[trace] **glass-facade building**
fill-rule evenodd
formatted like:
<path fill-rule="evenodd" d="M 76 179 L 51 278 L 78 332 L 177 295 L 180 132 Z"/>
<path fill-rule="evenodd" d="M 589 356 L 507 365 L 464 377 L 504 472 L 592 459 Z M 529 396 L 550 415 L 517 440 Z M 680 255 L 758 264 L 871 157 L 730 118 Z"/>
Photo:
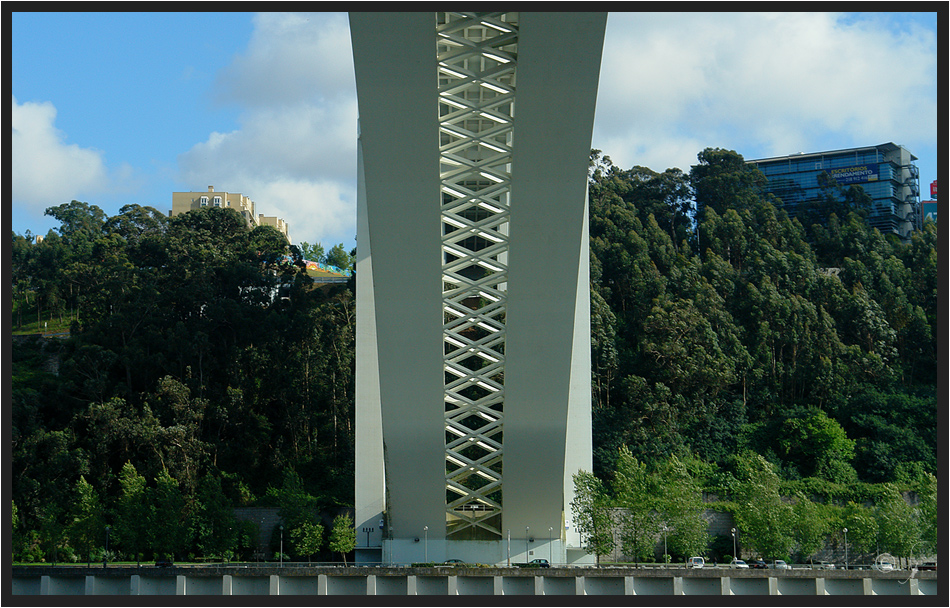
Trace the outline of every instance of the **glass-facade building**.
<path fill-rule="evenodd" d="M 789 216 L 794 217 L 801 204 L 821 198 L 818 176 L 824 170 L 842 186 L 860 185 L 873 201 L 867 222 L 884 233 L 893 233 L 905 239 L 920 224 L 919 173 L 914 161 L 918 159 L 903 147 L 891 142 L 875 146 L 811 153 L 800 153 L 787 156 L 746 161 L 761 170 L 768 180 L 768 191 L 780 198 Z"/>

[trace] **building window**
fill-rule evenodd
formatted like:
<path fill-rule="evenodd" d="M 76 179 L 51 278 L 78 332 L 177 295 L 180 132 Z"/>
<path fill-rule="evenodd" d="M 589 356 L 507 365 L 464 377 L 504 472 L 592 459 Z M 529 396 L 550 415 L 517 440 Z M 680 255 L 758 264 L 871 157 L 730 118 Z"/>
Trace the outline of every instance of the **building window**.
<path fill-rule="evenodd" d="M 215 198 L 214 196 L 213 206 L 216 207 L 221 207 L 221 198 L 220 196 L 216 196 Z"/>
<path fill-rule="evenodd" d="M 200 205 L 201 207 L 205 207 L 209 204 L 208 203 L 209 200 L 207 196 L 204 196 L 200 197 Z"/>

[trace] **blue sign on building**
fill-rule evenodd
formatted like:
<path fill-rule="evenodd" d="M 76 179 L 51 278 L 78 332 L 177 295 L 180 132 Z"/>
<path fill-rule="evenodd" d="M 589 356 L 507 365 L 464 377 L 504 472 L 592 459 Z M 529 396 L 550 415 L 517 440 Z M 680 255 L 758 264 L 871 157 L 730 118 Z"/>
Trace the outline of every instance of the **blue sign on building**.
<path fill-rule="evenodd" d="M 937 221 L 937 201 L 921 201 L 921 215 L 923 220 L 930 219 L 936 223 Z"/>
<path fill-rule="evenodd" d="M 844 185 L 876 181 L 880 178 L 879 171 L 879 164 L 865 164 L 846 167 L 835 168 L 828 170 L 829 175 L 836 180 L 839 185 Z"/>

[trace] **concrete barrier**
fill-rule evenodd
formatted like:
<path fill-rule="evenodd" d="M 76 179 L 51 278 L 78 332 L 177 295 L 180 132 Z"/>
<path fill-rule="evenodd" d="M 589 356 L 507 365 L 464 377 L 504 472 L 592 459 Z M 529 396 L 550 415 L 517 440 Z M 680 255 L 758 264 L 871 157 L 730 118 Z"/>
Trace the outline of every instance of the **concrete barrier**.
<path fill-rule="evenodd" d="M 538 569 L 457 567 L 402 568 L 396 567 L 357 567 L 179 566 L 166 568 L 112 566 L 108 568 L 29 566 L 14 566 L 10 589 L 13 596 L 60 595 L 118 596 L 129 595 L 216 595 L 249 596 L 275 595 L 396 596 L 423 595 L 437 596 L 454 595 L 478 596 L 495 595 L 695 595 L 938 595 L 937 572 L 896 571 L 883 573 L 874 571 L 754 570 L 659 568 L 562 568 Z"/>

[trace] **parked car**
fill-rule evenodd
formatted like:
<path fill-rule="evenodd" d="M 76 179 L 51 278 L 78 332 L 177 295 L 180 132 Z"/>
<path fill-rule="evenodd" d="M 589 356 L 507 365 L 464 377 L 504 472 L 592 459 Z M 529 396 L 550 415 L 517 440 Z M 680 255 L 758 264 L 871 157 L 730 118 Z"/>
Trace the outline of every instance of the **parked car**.
<path fill-rule="evenodd" d="M 937 571 L 937 562 L 925 562 L 918 566 L 918 570 L 923 571 Z"/>
<path fill-rule="evenodd" d="M 749 563 L 749 567 L 753 569 L 767 569 L 767 564 L 764 560 L 758 559 L 760 560 L 755 560 Z"/>
<path fill-rule="evenodd" d="M 748 569 L 749 565 L 743 560 L 739 559 L 733 559 L 731 563 L 730 562 L 730 567 L 738 569 Z"/>
<path fill-rule="evenodd" d="M 781 560 L 775 560 L 773 566 L 776 569 L 791 569 L 790 567 L 785 561 Z"/>
<path fill-rule="evenodd" d="M 688 559 L 686 564 L 687 568 L 704 568 L 705 564 L 705 558 L 697 556 L 698 557 L 691 557 Z"/>
<path fill-rule="evenodd" d="M 547 559 L 535 559 L 528 562 L 528 566 L 530 567 L 551 568 L 550 564 Z"/>

